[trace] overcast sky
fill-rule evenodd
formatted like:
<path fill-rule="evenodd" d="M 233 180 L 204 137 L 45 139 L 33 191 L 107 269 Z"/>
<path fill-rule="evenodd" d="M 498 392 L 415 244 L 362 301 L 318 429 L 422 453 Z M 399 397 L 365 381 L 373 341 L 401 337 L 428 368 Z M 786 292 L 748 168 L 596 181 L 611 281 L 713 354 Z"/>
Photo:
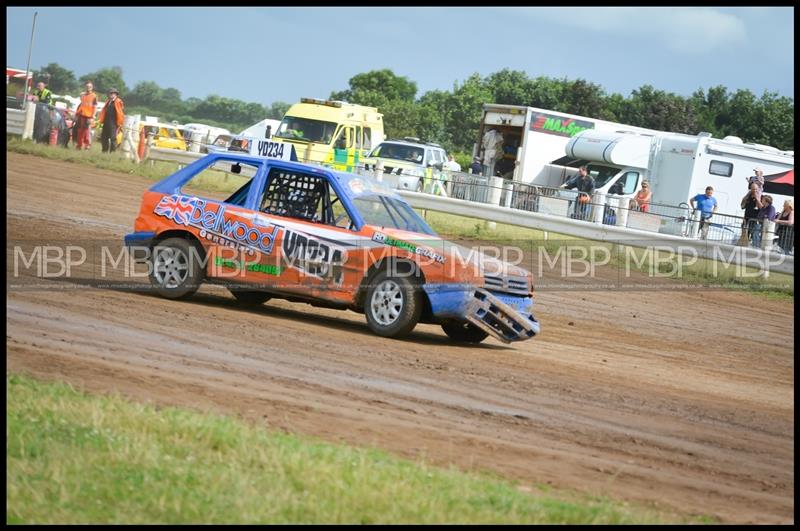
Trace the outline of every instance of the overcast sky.
<path fill-rule="evenodd" d="M 475 72 L 485 76 L 505 68 L 525 71 L 530 76 L 581 78 L 600 84 L 608 93 L 617 92 L 626 96 L 644 83 L 686 96 L 699 88 L 723 85 L 732 90 L 749 89 L 760 96 L 765 90 L 794 97 L 794 8 L 784 7 L 758 8 L 354 8 L 252 8 L 7 8 L 7 67 L 26 67 L 33 12 L 38 11 L 31 65 L 34 70 L 54 61 L 80 76 L 106 66 L 121 66 L 128 87 L 145 80 L 155 81 L 162 87 L 176 87 L 184 98 L 217 94 L 270 105 L 274 101 L 296 102 L 301 97 L 328 97 L 331 91 L 344 89 L 352 75 L 386 67 L 418 84 L 418 97 L 430 89 L 449 90 Z"/>

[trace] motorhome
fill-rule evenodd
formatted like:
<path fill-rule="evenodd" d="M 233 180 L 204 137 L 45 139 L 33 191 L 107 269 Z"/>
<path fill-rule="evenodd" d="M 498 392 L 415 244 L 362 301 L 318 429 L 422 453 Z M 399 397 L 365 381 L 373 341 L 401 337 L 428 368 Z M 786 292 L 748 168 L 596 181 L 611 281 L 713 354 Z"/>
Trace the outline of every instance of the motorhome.
<path fill-rule="evenodd" d="M 745 143 L 738 137 L 713 138 L 708 132 L 696 136 L 673 133 L 639 134 L 585 130 L 573 136 L 565 147 L 564 165 L 552 164 L 552 169 L 563 168 L 568 177 L 576 172 L 578 166 L 586 164 L 595 179 L 596 193 L 607 194 L 617 187 L 618 195 L 632 196 L 640 189 L 643 179 L 650 182 L 654 203 L 677 206 L 688 203 L 690 198 L 702 193 L 707 186 L 712 186 L 718 202 L 718 213 L 739 216 L 743 213 L 740 204 L 748 189 L 748 180 L 757 167 L 763 170 L 765 179 L 764 192 L 773 196 L 775 206 L 779 211 L 784 200 L 792 199 L 794 194 L 793 170 L 794 160 L 793 151 L 782 151 L 773 147 Z"/>
<path fill-rule="evenodd" d="M 571 138 L 582 131 L 591 130 L 597 131 L 653 133 L 657 131 L 591 118 L 532 107 L 495 104 L 484 104 L 479 129 L 478 141 L 473 150 L 473 155 L 481 159 L 484 169 L 483 174 L 487 176 L 499 176 L 519 182 L 546 185 L 550 180 L 557 181 L 560 175 L 552 175 L 548 164 L 564 156 L 564 149 Z"/>
<path fill-rule="evenodd" d="M 377 108 L 351 104 L 347 102 L 302 98 L 300 102 L 290 106 L 273 137 L 274 140 L 292 143 L 301 161 L 329 165 L 337 169 L 350 171 L 359 165 L 370 150 L 384 140 L 383 115 L 379 113 Z"/>

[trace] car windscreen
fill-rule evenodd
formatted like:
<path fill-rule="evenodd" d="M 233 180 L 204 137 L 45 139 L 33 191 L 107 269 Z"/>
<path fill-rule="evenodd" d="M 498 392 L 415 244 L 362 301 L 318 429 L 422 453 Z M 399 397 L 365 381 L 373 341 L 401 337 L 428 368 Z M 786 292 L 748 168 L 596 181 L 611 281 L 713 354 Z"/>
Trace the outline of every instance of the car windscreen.
<path fill-rule="evenodd" d="M 273 136 L 287 139 L 307 141 L 318 143 L 329 144 L 336 130 L 337 123 L 291 116 L 285 116 L 278 128 L 278 130 Z"/>
<path fill-rule="evenodd" d="M 419 164 L 423 163 L 424 152 L 424 148 L 400 144 L 386 143 L 382 143 L 372 152 L 370 156 L 404 161 Z"/>
<path fill-rule="evenodd" d="M 383 227 L 388 227 L 436 236 L 436 232 L 406 203 L 395 198 L 379 195 L 365 195 L 352 200 L 366 224 Z"/>

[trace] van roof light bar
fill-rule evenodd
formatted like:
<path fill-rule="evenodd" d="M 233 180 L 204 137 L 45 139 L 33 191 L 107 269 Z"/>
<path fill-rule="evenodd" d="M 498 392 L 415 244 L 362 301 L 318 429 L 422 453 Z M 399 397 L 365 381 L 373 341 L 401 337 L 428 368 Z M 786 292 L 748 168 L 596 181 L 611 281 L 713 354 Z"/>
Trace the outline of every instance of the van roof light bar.
<path fill-rule="evenodd" d="M 306 103 L 322 105 L 333 107 L 341 108 L 343 103 L 346 102 L 336 101 L 325 100 L 314 98 L 307 98 L 303 97 L 305 98 L 301 98 L 301 103 Z"/>

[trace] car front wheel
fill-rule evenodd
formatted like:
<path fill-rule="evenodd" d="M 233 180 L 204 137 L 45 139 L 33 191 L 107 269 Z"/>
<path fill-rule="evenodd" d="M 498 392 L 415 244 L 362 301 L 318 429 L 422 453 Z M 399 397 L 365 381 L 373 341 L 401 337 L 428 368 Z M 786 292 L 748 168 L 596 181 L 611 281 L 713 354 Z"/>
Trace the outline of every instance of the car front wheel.
<path fill-rule="evenodd" d="M 397 338 L 404 336 L 411 332 L 418 322 L 422 311 L 423 305 L 421 290 L 408 278 L 397 276 L 390 276 L 385 270 L 375 276 L 372 280 L 366 296 L 365 314 L 369 328 L 376 334 L 384 337 Z"/>
<path fill-rule="evenodd" d="M 203 272 L 199 250 L 190 242 L 182 238 L 169 238 L 155 245 L 152 257 L 152 267 L 149 275 L 151 283 L 159 294 L 165 298 L 176 299 L 188 297 L 195 293 L 201 284 Z"/>

